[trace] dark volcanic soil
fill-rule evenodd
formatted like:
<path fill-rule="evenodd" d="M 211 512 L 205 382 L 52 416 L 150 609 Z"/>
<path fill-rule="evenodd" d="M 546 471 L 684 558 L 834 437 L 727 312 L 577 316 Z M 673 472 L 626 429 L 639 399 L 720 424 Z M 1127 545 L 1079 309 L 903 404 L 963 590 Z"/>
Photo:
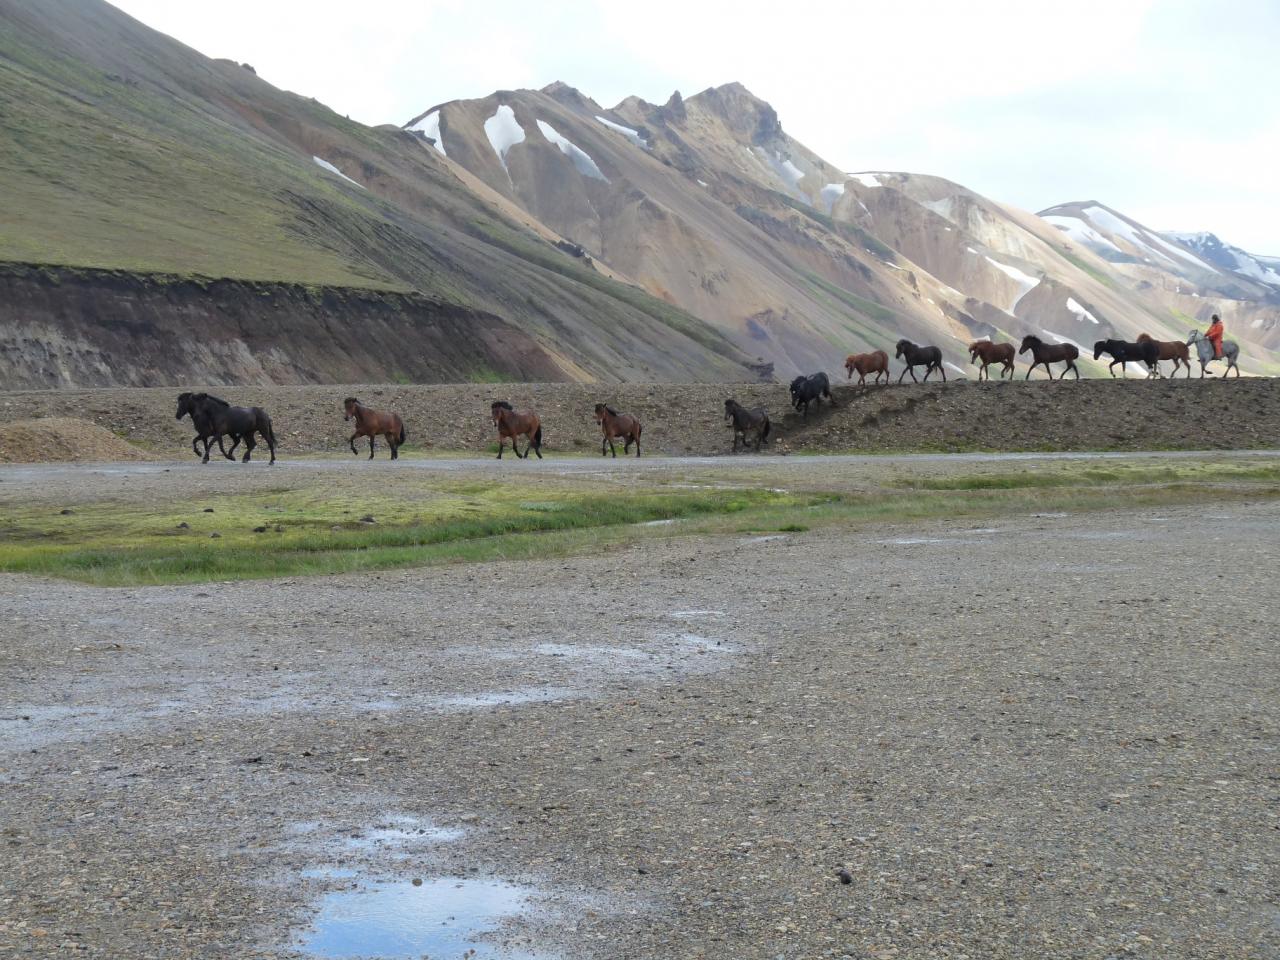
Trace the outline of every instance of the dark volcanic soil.
<path fill-rule="evenodd" d="M 193 383 L 184 389 L 207 389 L 236 403 L 265 406 L 273 417 L 281 455 L 343 451 L 350 429 L 342 420 L 341 399 L 352 393 L 372 406 L 397 410 L 406 420 L 409 450 L 485 451 L 496 438 L 487 412 L 496 397 L 536 408 L 543 419 L 545 453 L 597 452 L 601 441 L 591 411 L 602 400 L 642 418 L 644 452 L 676 455 L 729 453 L 731 436 L 722 419 L 723 400 L 730 396 L 749 406 L 764 405 L 773 416 L 773 451 L 1070 450 L 1220 449 L 1270 447 L 1280 444 L 1280 379 L 1244 378 L 1237 380 L 1026 382 L 979 384 L 972 381 L 859 389 L 836 387 L 837 408 L 812 410 L 807 423 L 790 409 L 786 385 L 702 384 L 526 384 L 399 386 L 207 387 Z M 174 421 L 176 388 L 0 393 L 0 422 L 44 416 L 68 416 L 90 420 L 160 452 L 189 457 L 190 425 Z"/>

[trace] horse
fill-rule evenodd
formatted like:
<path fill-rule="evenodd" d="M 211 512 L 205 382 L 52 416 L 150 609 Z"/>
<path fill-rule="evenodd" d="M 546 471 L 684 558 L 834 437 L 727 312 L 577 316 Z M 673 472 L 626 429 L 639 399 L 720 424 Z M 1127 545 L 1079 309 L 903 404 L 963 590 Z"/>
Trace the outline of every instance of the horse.
<path fill-rule="evenodd" d="M 191 443 L 194 454 L 199 457 L 202 452 L 197 444 L 204 440 L 203 462 L 207 463 L 211 442 L 216 439 L 221 453 L 227 459 L 234 460 L 234 456 L 228 453 L 222 441 L 222 435 L 216 432 L 213 421 L 202 402 L 198 407 L 193 399 L 198 395 L 189 392 L 184 392 L 178 396 L 175 419 L 180 420 L 185 416 L 190 416 L 197 433 Z M 239 435 L 233 434 L 233 451 L 240 440 Z M 202 398 L 208 394 L 200 394 Z"/>
<path fill-rule="evenodd" d="M 878 350 L 869 353 L 849 355 L 846 359 L 845 366 L 848 375 L 847 379 L 851 379 L 855 371 L 859 373 L 859 386 L 865 385 L 865 374 L 870 373 L 875 373 L 873 383 L 879 383 L 880 374 L 884 374 L 886 384 L 890 378 L 887 353 Z"/>
<path fill-rule="evenodd" d="M 988 365 L 999 362 L 1003 365 L 999 374 L 1002 379 L 1007 372 L 1012 381 L 1014 374 L 1015 349 L 1012 343 L 996 343 L 985 340 L 970 342 L 968 347 L 970 354 L 970 362 L 975 363 L 981 360 L 981 365 L 978 376 L 978 380 L 982 381 L 984 372 L 989 381 Z"/>
<path fill-rule="evenodd" d="M 360 437 L 365 436 L 369 438 L 370 451 L 368 459 L 374 459 L 375 447 L 375 437 L 382 434 L 390 447 L 390 460 L 398 459 L 398 449 L 406 441 L 406 432 L 400 416 L 393 412 L 381 412 L 365 406 L 354 397 L 349 397 L 344 399 L 344 421 L 355 419 L 355 430 L 349 439 L 349 445 L 353 455 L 358 454 L 354 441 Z"/>
<path fill-rule="evenodd" d="M 268 445 L 271 455 L 270 464 L 276 463 L 275 442 L 271 419 L 264 409 L 257 407 L 237 407 L 222 399 L 205 393 L 189 394 L 188 407 L 197 430 L 206 430 L 218 439 L 220 449 L 227 458 L 234 460 L 234 452 L 242 438 L 247 448 L 241 462 L 250 462 L 252 450 L 256 447 L 254 432 L 259 433 Z M 233 442 L 230 452 L 224 449 L 221 440 L 222 435 L 232 435 Z M 203 463 L 207 463 L 209 458 L 209 443 L 206 442 Z M 179 418 L 182 410 L 182 401 L 180 397 Z"/>
<path fill-rule="evenodd" d="M 770 433 L 770 420 L 764 407 L 757 407 L 749 410 L 732 399 L 726 399 L 724 405 L 726 423 L 732 422 L 734 433 L 733 451 L 737 452 L 740 440 L 744 449 L 747 445 L 747 434 L 755 433 L 754 449 L 758 452 Z"/>
<path fill-rule="evenodd" d="M 1068 370 L 1075 371 L 1076 379 L 1080 379 L 1080 374 L 1075 362 L 1079 355 L 1079 349 L 1073 344 L 1067 343 L 1048 345 L 1034 335 L 1028 335 L 1023 338 L 1018 353 L 1031 352 L 1034 361 L 1029 368 L 1025 379 L 1029 380 L 1031 373 L 1037 365 L 1044 364 L 1051 381 L 1053 377 L 1050 363 L 1065 362 L 1065 366 L 1060 379 L 1065 379 L 1065 375 Z"/>
<path fill-rule="evenodd" d="M 640 439 L 642 428 L 640 421 L 629 414 L 618 414 L 615 410 L 603 403 L 596 403 L 595 408 L 595 417 L 603 432 L 602 449 L 602 457 L 606 453 L 606 443 L 609 450 L 616 459 L 616 451 L 613 445 L 613 438 L 624 439 L 624 454 L 628 453 L 630 444 L 634 442 L 636 446 L 636 458 L 640 457 Z"/>
<path fill-rule="evenodd" d="M 1235 368 L 1237 377 L 1241 376 L 1237 363 L 1239 352 L 1238 344 L 1232 340 L 1224 339 L 1222 345 L 1222 358 L 1216 357 L 1213 344 L 1197 329 L 1190 332 L 1186 345 L 1196 345 L 1201 371 L 1201 378 L 1204 378 L 1207 365 L 1217 359 L 1224 359 L 1227 363 L 1227 368 L 1223 375 L 1224 380 L 1233 368 Z"/>
<path fill-rule="evenodd" d="M 819 401 L 821 397 L 825 397 L 833 407 L 835 402 L 830 391 L 829 377 L 823 372 L 819 372 L 808 376 L 798 376 L 790 383 L 790 391 L 793 408 L 802 411 L 802 416 L 807 418 L 807 410 L 810 403 Z"/>
<path fill-rule="evenodd" d="M 526 459 L 531 449 L 541 460 L 542 431 L 539 416 L 532 411 L 516 411 L 508 401 L 494 401 L 491 405 L 491 416 L 499 434 L 499 450 L 497 458 L 502 459 L 505 440 L 510 439 L 513 451 L 517 457 Z M 520 435 L 525 435 L 527 443 L 525 453 L 521 454 L 518 449 L 517 440 Z"/>
<path fill-rule="evenodd" d="M 1102 353 L 1106 353 L 1114 358 L 1107 368 L 1114 378 L 1113 366 L 1118 363 L 1122 365 L 1122 374 L 1127 378 L 1127 362 L 1144 363 L 1148 369 L 1148 379 L 1159 374 L 1158 367 L 1159 349 L 1154 341 L 1130 342 L 1114 339 L 1095 341 L 1093 355 L 1095 360 L 1099 359 Z"/>
<path fill-rule="evenodd" d="M 1142 343 L 1148 342 L 1155 343 L 1159 351 L 1158 361 L 1173 360 L 1173 376 L 1176 372 L 1180 365 L 1186 368 L 1186 377 L 1190 378 L 1190 371 L 1189 352 L 1187 344 L 1180 341 L 1160 341 L 1156 340 L 1146 333 L 1140 333 L 1137 338 L 1137 342 Z"/>
<path fill-rule="evenodd" d="M 937 346 L 919 346 L 906 339 L 901 339 L 896 344 L 895 359 L 903 359 L 907 365 L 900 375 L 898 383 L 902 382 L 904 376 L 909 372 L 915 382 L 920 382 L 914 373 L 914 365 L 926 364 L 926 371 L 923 379 L 927 383 L 928 376 L 933 370 L 937 370 L 941 375 L 944 383 L 947 377 L 942 366 L 942 352 Z"/>

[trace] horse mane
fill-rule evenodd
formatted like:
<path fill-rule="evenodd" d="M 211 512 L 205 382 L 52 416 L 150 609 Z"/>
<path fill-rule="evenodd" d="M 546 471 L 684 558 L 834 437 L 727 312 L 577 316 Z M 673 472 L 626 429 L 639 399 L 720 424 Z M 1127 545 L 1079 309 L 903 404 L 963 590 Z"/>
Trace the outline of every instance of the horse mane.
<path fill-rule="evenodd" d="M 492 402 L 491 408 L 501 408 L 514 413 L 514 408 L 509 402 L 502 400 Z"/>
<path fill-rule="evenodd" d="M 1023 341 L 1024 343 L 1043 344 L 1044 340 L 1033 334 L 1024 335 Z"/>
<path fill-rule="evenodd" d="M 228 408 L 232 405 L 230 403 L 218 397 L 204 393 L 205 398 L 224 408 Z"/>
<path fill-rule="evenodd" d="M 617 411 L 613 408 L 606 404 L 603 407 L 607 414 L 613 417 L 618 417 L 619 415 Z"/>
<path fill-rule="evenodd" d="M 349 404 L 360 404 L 357 398 L 352 396 L 344 399 L 344 405 Z"/>

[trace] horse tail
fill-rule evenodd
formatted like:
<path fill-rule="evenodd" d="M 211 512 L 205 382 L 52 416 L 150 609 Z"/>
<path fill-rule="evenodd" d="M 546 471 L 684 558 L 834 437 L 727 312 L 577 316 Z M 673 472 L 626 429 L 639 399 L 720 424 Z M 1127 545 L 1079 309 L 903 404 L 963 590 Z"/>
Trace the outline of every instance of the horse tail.
<path fill-rule="evenodd" d="M 760 438 L 762 442 L 767 440 L 771 427 L 768 417 L 764 417 L 764 423 L 760 434 Z"/>
<path fill-rule="evenodd" d="M 270 447 L 274 448 L 276 442 L 275 440 L 271 418 L 267 412 L 261 408 L 257 408 L 257 416 L 259 424 L 259 429 L 267 440 Z"/>
<path fill-rule="evenodd" d="M 535 448 L 540 449 L 542 442 L 542 428 L 540 422 L 534 434 L 533 443 Z"/>

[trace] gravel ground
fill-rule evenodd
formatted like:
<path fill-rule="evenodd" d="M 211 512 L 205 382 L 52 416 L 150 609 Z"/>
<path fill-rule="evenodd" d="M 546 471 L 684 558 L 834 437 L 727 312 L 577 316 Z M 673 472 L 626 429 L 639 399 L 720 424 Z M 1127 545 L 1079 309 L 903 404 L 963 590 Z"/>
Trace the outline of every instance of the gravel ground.
<path fill-rule="evenodd" d="M 600 556 L 296 580 L 108 590 L 13 576 L 0 577 L 0 850 L 0 955 L 196 958 L 294 956 L 325 894 L 353 880 L 307 871 L 339 865 L 367 879 L 473 875 L 536 885 L 541 907 L 502 929 L 495 941 L 576 957 L 1265 958 L 1280 956 L 1280 794 L 1277 623 L 1280 504 L 1233 502 L 1203 510 L 1037 516 L 761 537 L 647 540 Z M 399 818 L 461 831 L 400 846 L 355 842 Z M 166 476 L 176 491 L 191 480 L 182 471 Z"/>

